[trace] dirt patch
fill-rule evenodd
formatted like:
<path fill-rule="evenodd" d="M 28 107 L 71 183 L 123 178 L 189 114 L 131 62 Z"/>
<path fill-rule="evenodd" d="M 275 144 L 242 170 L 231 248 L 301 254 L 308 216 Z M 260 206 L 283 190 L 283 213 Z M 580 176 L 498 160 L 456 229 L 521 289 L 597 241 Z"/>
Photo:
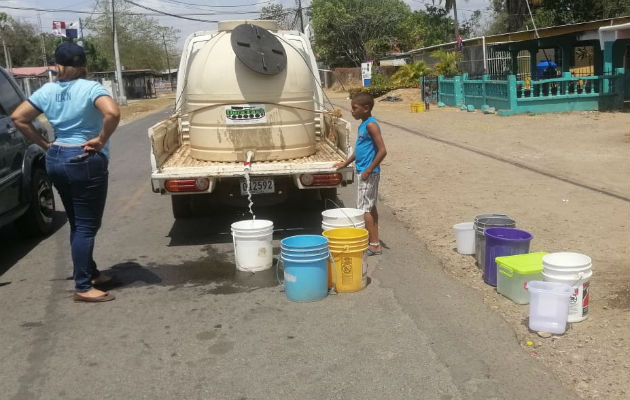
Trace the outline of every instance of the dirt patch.
<path fill-rule="evenodd" d="M 121 120 L 125 122 L 129 122 L 140 118 L 166 108 L 174 106 L 175 97 L 175 93 L 167 93 L 169 94 L 160 95 L 156 98 L 133 100 L 129 100 L 127 106 L 120 106 L 121 116 Z"/>
<path fill-rule="evenodd" d="M 566 385 L 573 388 L 585 399 L 627 399 L 630 374 L 630 290 L 627 285 L 630 278 L 628 231 L 630 220 L 628 138 L 628 113 L 583 112 L 502 117 L 433 106 L 429 112 L 411 113 L 409 102 L 419 101 L 419 89 L 402 89 L 386 94 L 402 97 L 402 102 L 376 102 L 374 114 L 381 123 L 388 154 L 383 164 L 381 191 L 383 201 L 396 212 L 398 219 L 408 222 L 415 234 L 441 262 L 445 271 L 478 291 L 489 308 L 501 314 L 512 327 L 523 348 L 523 357 L 537 357 Z M 533 234 L 530 251 L 575 251 L 589 255 L 594 260 L 588 320 L 572 324 L 564 335 L 543 338 L 528 330 L 528 306 L 515 304 L 484 283 L 473 257 L 456 253 L 452 224 L 473 220 L 474 216 L 483 213 L 505 213 L 516 219 L 517 227 Z M 347 101 L 339 94 L 330 94 L 347 108 Z"/>

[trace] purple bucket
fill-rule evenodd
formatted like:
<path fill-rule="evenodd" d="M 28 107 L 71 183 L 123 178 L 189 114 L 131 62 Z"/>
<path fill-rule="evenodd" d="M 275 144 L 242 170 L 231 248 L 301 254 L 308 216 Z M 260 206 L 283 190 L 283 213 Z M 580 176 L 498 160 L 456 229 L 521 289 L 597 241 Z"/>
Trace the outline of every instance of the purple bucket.
<path fill-rule="evenodd" d="M 486 239 L 485 258 L 483 277 L 485 282 L 492 286 L 497 286 L 497 267 L 495 259 L 497 257 L 508 256 L 520 254 L 525 254 L 529 252 L 530 243 L 533 236 L 529 233 L 525 231 L 513 228 L 503 228 L 497 227 L 495 228 L 489 228 L 485 230 L 484 235 Z"/>

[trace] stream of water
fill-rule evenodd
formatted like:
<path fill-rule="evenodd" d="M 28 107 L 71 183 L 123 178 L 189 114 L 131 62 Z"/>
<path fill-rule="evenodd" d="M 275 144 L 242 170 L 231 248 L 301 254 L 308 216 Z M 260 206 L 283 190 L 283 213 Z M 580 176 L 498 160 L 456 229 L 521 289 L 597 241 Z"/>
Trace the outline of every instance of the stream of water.
<path fill-rule="evenodd" d="M 244 168 L 244 172 L 246 183 L 246 189 L 248 197 L 249 204 L 248 205 L 249 209 L 249 213 L 252 215 L 252 219 L 255 220 L 255 215 L 253 212 L 252 208 L 253 204 L 251 191 L 250 188 L 250 183 L 249 168 L 245 167 L 247 168 Z"/>

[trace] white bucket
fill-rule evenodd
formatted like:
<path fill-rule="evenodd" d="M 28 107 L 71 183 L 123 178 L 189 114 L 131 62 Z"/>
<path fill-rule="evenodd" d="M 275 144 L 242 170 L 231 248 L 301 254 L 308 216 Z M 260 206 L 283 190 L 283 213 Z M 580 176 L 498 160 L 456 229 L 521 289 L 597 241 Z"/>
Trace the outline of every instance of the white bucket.
<path fill-rule="evenodd" d="M 273 250 L 272 246 L 273 226 L 273 222 L 266 220 L 244 220 L 231 224 L 234 247 L 236 266 L 239 271 L 253 272 L 262 271 L 271 268 L 273 261 Z"/>
<path fill-rule="evenodd" d="M 589 281 L 592 275 L 592 263 L 591 258 L 583 254 L 570 252 L 558 252 L 545 255 L 542 260 L 543 264 L 543 269 L 542 274 L 545 281 L 552 282 L 565 283 L 572 287 L 572 291 L 569 303 L 569 309 L 568 322 L 579 322 L 585 320 L 588 315 L 590 285 Z"/>
<path fill-rule="evenodd" d="M 527 285 L 530 296 L 529 309 L 529 329 L 557 334 L 563 334 L 566 329 L 568 315 L 569 299 L 572 290 L 570 286 L 564 283 L 537 281 L 530 281 Z"/>
<path fill-rule="evenodd" d="M 462 254 L 469 255 L 475 254 L 475 236 L 474 223 L 472 222 L 457 223 L 453 227 L 455 233 L 457 249 L 458 253 Z"/>
<path fill-rule="evenodd" d="M 358 227 L 358 224 L 364 224 L 364 211 L 359 209 L 351 208 L 337 208 L 323 211 L 322 214 L 322 223 L 328 224 L 337 227 Z"/>

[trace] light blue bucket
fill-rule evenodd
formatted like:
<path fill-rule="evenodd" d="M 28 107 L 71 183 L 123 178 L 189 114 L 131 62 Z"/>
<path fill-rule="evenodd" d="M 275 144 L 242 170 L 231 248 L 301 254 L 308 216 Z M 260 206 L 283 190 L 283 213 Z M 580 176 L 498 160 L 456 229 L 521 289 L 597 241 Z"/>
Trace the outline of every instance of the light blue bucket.
<path fill-rule="evenodd" d="M 328 239 L 320 235 L 298 235 L 286 238 L 281 241 L 281 248 L 282 254 L 292 259 L 312 258 L 328 254 Z"/>
<path fill-rule="evenodd" d="M 298 302 L 306 302 L 320 300 L 326 297 L 328 293 L 328 239 L 322 236 L 312 235 L 298 235 L 281 240 L 282 250 L 281 257 L 284 267 L 284 284 L 286 296 L 290 300 Z"/>

